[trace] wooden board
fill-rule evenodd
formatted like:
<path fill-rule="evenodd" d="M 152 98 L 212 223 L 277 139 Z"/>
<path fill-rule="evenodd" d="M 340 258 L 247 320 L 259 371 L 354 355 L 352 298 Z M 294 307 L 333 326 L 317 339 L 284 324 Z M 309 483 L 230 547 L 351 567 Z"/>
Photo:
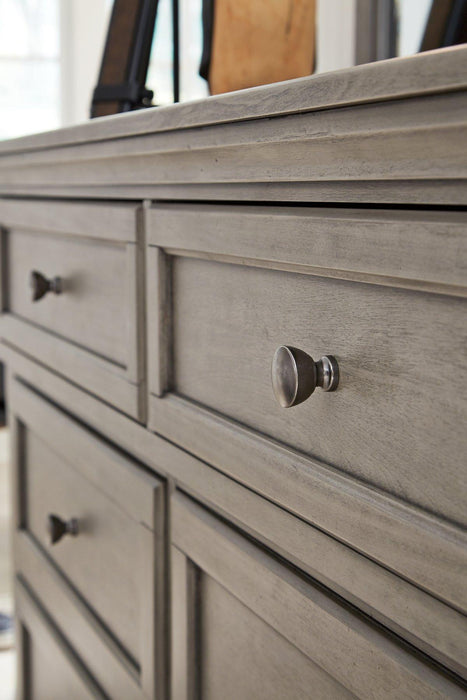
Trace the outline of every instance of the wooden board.
<path fill-rule="evenodd" d="M 315 42 L 315 4 L 314 0 L 227 0 L 216 0 L 214 8 L 214 27 L 209 82 L 211 93 L 216 94 L 297 78 L 311 74 L 313 69 Z"/>

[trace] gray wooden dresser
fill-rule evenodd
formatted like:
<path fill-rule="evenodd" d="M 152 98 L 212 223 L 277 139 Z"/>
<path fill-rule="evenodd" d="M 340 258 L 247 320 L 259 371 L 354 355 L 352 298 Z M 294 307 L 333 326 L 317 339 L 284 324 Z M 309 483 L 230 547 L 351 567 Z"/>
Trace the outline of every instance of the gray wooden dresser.
<path fill-rule="evenodd" d="M 232 700 L 467 697 L 466 472 L 467 440 L 467 48 L 460 47 L 270 86 L 193 103 L 113 117 L 0 145 L 0 209 L 2 269 L 1 359 L 6 363 L 13 469 L 15 579 L 19 646 L 19 697 L 49 700 L 92 697 L 121 699 Z"/>

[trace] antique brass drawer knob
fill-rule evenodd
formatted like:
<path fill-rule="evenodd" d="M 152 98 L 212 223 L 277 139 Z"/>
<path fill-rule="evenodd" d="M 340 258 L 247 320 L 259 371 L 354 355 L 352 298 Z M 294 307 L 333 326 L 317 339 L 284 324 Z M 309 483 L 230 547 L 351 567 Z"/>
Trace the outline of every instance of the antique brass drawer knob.
<path fill-rule="evenodd" d="M 76 518 L 72 518 L 67 521 L 65 521 L 58 516 L 53 514 L 49 514 L 48 519 L 48 530 L 50 538 L 50 543 L 54 544 L 60 540 L 66 534 L 74 536 L 77 536 L 79 531 L 78 525 L 78 521 Z"/>
<path fill-rule="evenodd" d="M 49 292 L 56 294 L 60 294 L 62 291 L 62 281 L 60 277 L 56 277 L 48 279 L 38 271 L 35 270 L 30 272 L 30 285 L 32 292 L 32 301 L 34 302 L 39 300 Z"/>
<path fill-rule="evenodd" d="M 337 388 L 339 380 L 339 368 L 336 359 L 330 355 L 324 356 L 316 363 L 311 356 L 299 349 L 288 346 L 281 346 L 275 351 L 272 363 L 272 385 L 275 396 L 281 407 L 288 408 L 302 403 L 313 393 L 317 386 L 321 387 L 324 391 L 333 391 Z"/>

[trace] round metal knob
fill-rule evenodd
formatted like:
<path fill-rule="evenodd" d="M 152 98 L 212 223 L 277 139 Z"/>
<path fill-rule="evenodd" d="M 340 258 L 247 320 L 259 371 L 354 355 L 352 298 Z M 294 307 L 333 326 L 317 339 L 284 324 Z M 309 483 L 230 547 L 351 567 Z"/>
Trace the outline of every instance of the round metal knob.
<path fill-rule="evenodd" d="M 72 518 L 67 521 L 65 521 L 55 514 L 49 514 L 48 519 L 48 529 L 51 544 L 55 544 L 57 542 L 65 535 L 77 536 L 79 530 L 78 525 L 78 521 L 76 518 Z"/>
<path fill-rule="evenodd" d="M 275 352 L 272 363 L 272 385 L 275 396 L 281 407 L 288 408 L 302 403 L 313 393 L 317 386 L 321 387 L 324 391 L 333 391 L 337 388 L 339 380 L 339 370 L 337 360 L 331 355 L 324 356 L 317 362 L 302 350 L 288 346 L 280 346 Z"/>
<path fill-rule="evenodd" d="M 60 277 L 56 277 L 48 279 L 41 273 L 33 269 L 30 274 L 30 285 L 32 292 L 32 301 L 34 302 L 39 300 L 49 292 L 56 294 L 60 294 L 62 291 L 62 281 Z"/>

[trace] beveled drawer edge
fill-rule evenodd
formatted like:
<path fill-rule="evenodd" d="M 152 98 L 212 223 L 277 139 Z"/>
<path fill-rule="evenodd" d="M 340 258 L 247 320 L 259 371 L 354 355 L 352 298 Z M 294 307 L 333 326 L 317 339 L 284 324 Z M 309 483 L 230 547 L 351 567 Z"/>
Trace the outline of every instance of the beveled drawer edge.
<path fill-rule="evenodd" d="M 467 296 L 464 259 L 467 254 L 465 231 L 467 215 L 463 212 L 403 211 L 399 210 L 389 211 L 324 207 L 289 207 L 213 204 L 155 204 L 145 211 L 148 245 L 162 249 L 169 256 L 191 257 L 220 262 L 279 270 L 457 296 Z M 441 267 L 440 250 L 445 258 Z"/>
<path fill-rule="evenodd" d="M 150 395 L 148 427 L 249 488 L 359 551 L 460 610 L 467 611 L 467 592 L 465 588 L 462 561 L 467 567 L 467 537 L 463 531 L 358 481 L 238 424 L 231 420 L 173 394 L 160 398 Z"/>
<path fill-rule="evenodd" d="M 399 686 L 401 696 L 416 697 L 415 693 L 463 698 L 462 688 L 445 675 L 440 674 L 393 638 L 325 591 L 312 585 L 262 549 L 181 493 L 176 491 L 171 500 L 172 544 L 211 577 L 316 663 L 359 697 L 372 697 L 371 686 L 375 666 L 388 679 L 394 679 L 394 690 Z"/>
<path fill-rule="evenodd" d="M 139 698 L 143 696 L 138 680 L 138 670 L 106 631 L 97 622 L 94 616 L 80 598 L 69 586 L 53 564 L 46 559 L 32 539 L 24 532 L 16 532 L 14 538 L 16 571 L 27 581 L 50 616 L 68 639 L 73 647 L 90 668 L 95 667 L 104 681 L 106 688 L 114 688 L 114 693 L 119 689 L 127 698 Z"/>
<path fill-rule="evenodd" d="M 141 549 L 141 575 L 138 579 L 138 594 L 141 598 L 144 617 L 141 621 L 138 662 L 140 669 L 140 684 L 146 696 L 151 697 L 157 692 L 163 695 L 167 674 L 163 639 L 166 633 L 166 623 L 165 540 L 165 487 L 163 481 L 137 463 L 134 458 L 127 457 L 51 403 L 50 399 L 40 396 L 28 386 L 9 375 L 8 380 L 8 397 L 13 463 L 16 467 L 13 471 L 15 500 L 14 524 L 19 531 L 24 530 L 27 525 L 22 477 L 24 458 L 24 430 L 32 430 L 49 444 L 52 449 L 67 462 L 67 466 L 76 471 L 139 526 L 139 545 Z"/>
<path fill-rule="evenodd" d="M 36 634 L 39 634 L 41 638 L 52 642 L 55 647 L 59 649 L 73 669 L 87 687 L 89 691 L 89 697 L 105 700 L 105 696 L 95 681 L 82 664 L 81 660 L 77 658 L 64 640 L 64 638 L 59 636 L 60 633 L 46 615 L 40 608 L 24 581 L 20 578 L 16 578 L 15 583 L 15 593 L 16 613 L 19 620 L 23 620 L 26 624 L 33 627 Z M 19 683 L 23 682 L 23 687 L 28 688 L 28 678 L 21 679 Z M 25 651 L 20 649 L 20 664 L 22 663 L 21 654 Z"/>
<path fill-rule="evenodd" d="M 125 371 L 68 342 L 12 316 L 6 314 L 0 317 L 0 342 L 8 344 L 16 351 L 34 357 L 36 361 L 49 366 L 55 372 L 61 374 L 91 393 L 114 405 L 128 415 L 143 422 L 145 418 L 144 381 L 132 382 L 125 377 Z"/>
<path fill-rule="evenodd" d="M 0 346 L 0 356 L 8 365 L 8 384 L 17 375 L 85 422 L 91 422 L 95 430 L 139 459 L 232 522 L 329 588 L 333 588 L 344 598 L 457 673 L 466 664 L 464 634 L 440 634 L 440 623 L 447 630 L 462 630 L 466 622 L 465 616 L 389 570 L 276 505 L 138 424 L 27 358 L 4 346 Z"/>
<path fill-rule="evenodd" d="M 93 238 L 109 241 L 133 243 L 137 242 L 137 216 L 141 205 L 113 202 L 109 203 L 79 202 L 63 199 L 43 201 L 23 198 L 19 202 L 15 199 L 0 198 L 0 225 L 7 228 L 14 227 L 29 229 L 45 234 L 51 233 L 78 237 Z"/>
<path fill-rule="evenodd" d="M 160 107 L 152 112 L 138 111 L 98 122 L 88 121 L 72 127 L 21 137 L 0 143 L 0 154 L 4 155 L 90 142 L 128 138 L 143 134 L 208 126 L 212 124 L 256 119 L 376 102 L 400 99 L 404 97 L 461 90 L 466 88 L 464 65 L 467 59 L 467 51 L 464 46 L 452 46 L 441 50 L 429 51 L 384 62 L 379 61 L 297 79 L 289 82 L 265 85 L 211 97 L 208 101 L 198 101 Z"/>
<path fill-rule="evenodd" d="M 9 401 L 13 418 L 21 421 L 49 444 L 53 446 L 54 451 L 63 456 L 69 465 L 119 507 L 128 516 L 138 523 L 144 524 L 151 531 L 157 530 L 163 507 L 163 482 L 154 475 L 150 475 L 74 421 L 52 405 L 40 397 L 19 381 L 13 380 L 9 387 Z"/>

